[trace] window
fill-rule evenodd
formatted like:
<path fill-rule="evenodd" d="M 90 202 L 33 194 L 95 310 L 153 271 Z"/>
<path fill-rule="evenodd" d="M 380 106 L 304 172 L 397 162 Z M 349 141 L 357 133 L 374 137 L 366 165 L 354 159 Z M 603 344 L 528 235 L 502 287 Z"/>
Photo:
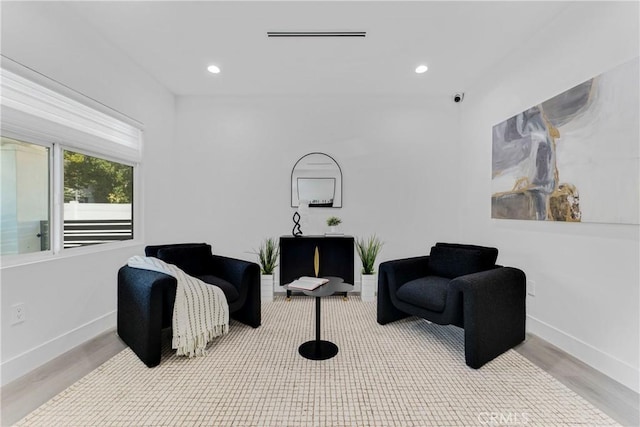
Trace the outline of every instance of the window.
<path fill-rule="evenodd" d="M 133 238 L 132 222 L 133 218 L 133 167 L 120 163 L 71 151 L 64 150 L 64 215 L 64 248 L 83 246 Z"/>
<path fill-rule="evenodd" d="M 0 254 L 4 265 L 36 257 L 33 253 L 45 252 L 51 255 L 73 248 L 133 239 L 136 222 L 134 198 L 137 168 L 141 158 L 141 124 L 40 75 L 32 75 L 33 81 L 0 67 L 1 123 L 1 205 Z M 34 81 L 45 82 L 47 87 Z"/>
<path fill-rule="evenodd" d="M 1 137 L 0 143 L 1 175 L 1 221 L 0 246 L 2 255 L 13 254 L 20 254 L 50 250 L 50 236 L 49 232 L 50 214 L 50 148 L 8 138 Z"/>

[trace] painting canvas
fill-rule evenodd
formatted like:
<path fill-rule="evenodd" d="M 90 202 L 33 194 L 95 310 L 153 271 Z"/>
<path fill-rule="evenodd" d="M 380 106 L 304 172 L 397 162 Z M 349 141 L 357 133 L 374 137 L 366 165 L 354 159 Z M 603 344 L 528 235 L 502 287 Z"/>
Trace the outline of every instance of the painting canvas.
<path fill-rule="evenodd" d="M 638 224 L 640 207 L 640 154 L 639 57 L 597 76 L 494 126 L 492 148 L 492 218 L 509 219 Z"/>

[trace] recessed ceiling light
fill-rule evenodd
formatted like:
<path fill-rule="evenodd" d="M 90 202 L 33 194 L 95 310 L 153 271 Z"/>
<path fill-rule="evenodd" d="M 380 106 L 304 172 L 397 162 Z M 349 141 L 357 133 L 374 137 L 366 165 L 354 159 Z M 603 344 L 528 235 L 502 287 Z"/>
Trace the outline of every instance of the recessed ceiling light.
<path fill-rule="evenodd" d="M 419 65 L 415 70 L 416 73 L 420 74 L 425 73 L 428 69 L 427 65 Z"/>
<path fill-rule="evenodd" d="M 220 73 L 221 69 L 217 66 L 215 65 L 211 65 L 207 67 L 207 69 L 208 71 L 214 74 L 216 74 Z"/>

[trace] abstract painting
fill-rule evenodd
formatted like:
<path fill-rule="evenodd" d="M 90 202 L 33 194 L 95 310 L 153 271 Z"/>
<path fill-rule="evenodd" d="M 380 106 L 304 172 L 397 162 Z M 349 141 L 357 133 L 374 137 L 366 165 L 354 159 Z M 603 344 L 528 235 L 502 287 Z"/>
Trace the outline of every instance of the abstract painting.
<path fill-rule="evenodd" d="M 492 218 L 509 219 L 636 224 L 640 223 L 640 146 L 639 57 L 599 75 L 494 126 L 492 146 Z"/>

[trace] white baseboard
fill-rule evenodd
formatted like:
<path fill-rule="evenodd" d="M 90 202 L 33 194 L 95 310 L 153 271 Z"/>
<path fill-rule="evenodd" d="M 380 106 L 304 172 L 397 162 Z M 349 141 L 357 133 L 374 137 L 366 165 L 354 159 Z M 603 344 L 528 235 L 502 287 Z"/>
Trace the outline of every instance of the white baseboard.
<path fill-rule="evenodd" d="M 640 392 L 640 370 L 637 368 L 605 352 L 542 321 L 531 316 L 527 316 L 527 332 L 534 334 L 603 373 L 618 382 L 624 385 L 637 393 Z"/>
<path fill-rule="evenodd" d="M 8 360 L 4 361 L 0 364 L 1 380 L 0 384 L 3 386 L 39 367 L 62 354 L 87 341 L 116 326 L 116 312 L 115 310 L 35 347 Z"/>

